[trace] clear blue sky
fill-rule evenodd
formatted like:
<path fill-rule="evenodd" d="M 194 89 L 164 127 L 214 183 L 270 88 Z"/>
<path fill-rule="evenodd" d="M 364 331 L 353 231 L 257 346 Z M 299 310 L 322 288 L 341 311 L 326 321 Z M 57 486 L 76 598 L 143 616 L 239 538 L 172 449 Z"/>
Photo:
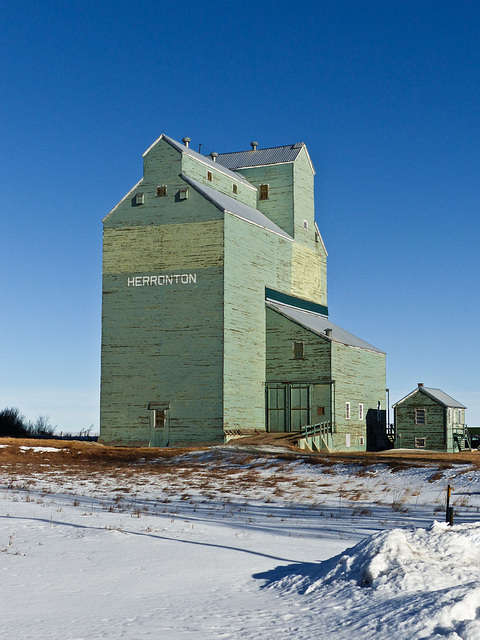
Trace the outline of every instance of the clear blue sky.
<path fill-rule="evenodd" d="M 475 1 L 363 0 L 199 2 L 123 1 L 43 2 L 6 0 L 3 4 L 0 49 L 0 181 L 2 197 L 0 408 L 16 405 L 30 420 L 45 414 L 60 432 L 99 425 L 102 219 L 142 176 L 142 154 L 163 131 L 179 141 L 187 134 L 204 153 L 247 149 L 253 139 L 265 148 L 304 140 L 316 167 L 316 218 L 329 253 L 329 305 L 332 321 L 387 352 L 387 382 L 392 403 L 415 388 L 418 382 L 443 390 L 468 406 L 467 423 L 480 426 L 479 300 L 480 112 L 480 5 Z"/>

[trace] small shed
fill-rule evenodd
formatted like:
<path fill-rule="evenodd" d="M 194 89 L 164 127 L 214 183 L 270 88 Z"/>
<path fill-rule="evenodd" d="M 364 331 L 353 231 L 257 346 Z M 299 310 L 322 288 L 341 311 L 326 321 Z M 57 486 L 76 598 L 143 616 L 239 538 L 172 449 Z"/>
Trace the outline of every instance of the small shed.
<path fill-rule="evenodd" d="M 466 407 L 444 392 L 439 389 L 425 387 L 423 383 L 418 383 L 418 387 L 413 391 L 393 405 L 394 413 L 397 448 L 408 448 L 438 450 L 452 452 L 470 448 L 470 441 L 465 421 L 465 411 Z"/>

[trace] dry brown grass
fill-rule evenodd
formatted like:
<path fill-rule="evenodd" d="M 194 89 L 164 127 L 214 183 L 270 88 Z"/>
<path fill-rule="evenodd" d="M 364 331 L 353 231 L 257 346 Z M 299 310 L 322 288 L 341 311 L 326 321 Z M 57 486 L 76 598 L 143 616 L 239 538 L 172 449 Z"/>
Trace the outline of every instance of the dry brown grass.
<path fill-rule="evenodd" d="M 287 449 L 275 452 L 267 452 L 261 449 L 244 451 L 229 447 L 218 449 L 205 447 L 157 448 L 110 447 L 94 443 L 73 441 L 0 438 L 0 454 L 0 469 L 6 476 L 14 479 L 16 474 L 29 477 L 50 473 L 65 474 L 74 473 L 78 480 L 101 482 L 105 474 L 118 481 L 119 491 L 128 492 L 128 486 L 139 482 L 139 469 L 144 483 L 149 475 L 161 474 L 168 476 L 171 489 L 177 490 L 176 482 L 189 483 L 191 487 L 209 491 L 216 487 L 218 492 L 225 490 L 241 492 L 249 487 L 267 488 L 279 495 L 287 491 L 292 480 L 289 474 L 289 463 L 301 460 L 306 464 L 321 466 L 333 473 L 336 465 L 343 464 L 355 465 L 351 472 L 361 476 L 369 475 L 374 465 L 384 464 L 393 472 L 413 467 L 432 467 L 432 481 L 440 478 L 440 471 L 460 464 L 480 469 L 480 452 L 455 454 L 409 451 L 390 451 L 378 453 L 365 453 L 313 454 Z M 178 456 L 199 451 L 208 451 L 208 462 L 201 456 L 190 456 L 182 461 Z M 260 457 L 263 468 L 276 467 L 274 474 L 263 475 L 257 466 Z M 308 486 L 310 482 L 296 479 L 295 487 Z M 57 451 L 35 451 L 39 447 L 46 447 Z M 318 491 L 319 484 L 314 484 L 311 491 Z"/>

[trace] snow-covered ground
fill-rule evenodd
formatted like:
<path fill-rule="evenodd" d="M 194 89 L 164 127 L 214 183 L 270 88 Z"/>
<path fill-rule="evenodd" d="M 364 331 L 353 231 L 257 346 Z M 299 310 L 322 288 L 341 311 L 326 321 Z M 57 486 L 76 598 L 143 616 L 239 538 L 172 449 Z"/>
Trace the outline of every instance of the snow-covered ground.
<path fill-rule="evenodd" d="M 12 640 L 94 640 L 98 638 L 155 639 L 312 639 L 387 640 L 428 638 L 480 640 L 480 533 L 480 489 L 478 472 L 468 464 L 440 470 L 434 466 L 403 468 L 342 463 L 327 466 L 297 459 L 283 460 L 267 454 L 253 455 L 239 448 L 221 448 L 189 453 L 158 465 L 154 462 L 97 470 L 45 465 L 45 469 L 9 468 L 1 475 L 0 494 L 3 499 L 0 522 L 1 575 L 0 586 L 0 637 Z M 455 524 L 451 528 L 443 524 L 447 483 L 454 487 Z M 52 452 L 37 450 L 37 457 Z"/>

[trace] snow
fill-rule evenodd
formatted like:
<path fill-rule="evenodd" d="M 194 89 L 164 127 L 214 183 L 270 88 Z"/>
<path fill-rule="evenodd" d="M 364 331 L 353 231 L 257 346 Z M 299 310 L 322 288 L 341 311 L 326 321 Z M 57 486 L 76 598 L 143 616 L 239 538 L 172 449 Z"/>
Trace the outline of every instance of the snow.
<path fill-rule="evenodd" d="M 480 497 L 477 470 L 466 464 L 441 470 L 432 466 L 394 468 L 383 465 L 365 467 L 352 462 L 325 466 L 301 459 L 281 460 L 271 450 L 255 456 L 238 448 L 219 448 L 185 454 L 160 465 L 153 462 L 87 471 L 45 465 L 45 470 L 4 469 L 0 481 L 3 506 L 0 520 L 2 637 L 16 639 L 94 640 L 99 638 L 222 639 L 404 639 L 431 638 L 480 640 Z M 450 527 L 443 523 L 447 483 L 454 486 L 455 525 Z M 34 455 L 50 455 L 40 448 Z"/>

